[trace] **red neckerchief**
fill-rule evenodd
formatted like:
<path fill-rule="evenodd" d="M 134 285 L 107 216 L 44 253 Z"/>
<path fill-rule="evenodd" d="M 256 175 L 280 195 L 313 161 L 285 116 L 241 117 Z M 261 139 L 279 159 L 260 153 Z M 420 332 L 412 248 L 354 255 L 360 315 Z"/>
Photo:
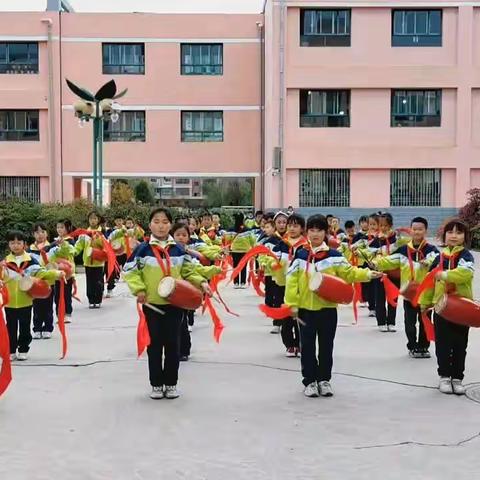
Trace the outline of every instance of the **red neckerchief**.
<path fill-rule="evenodd" d="M 308 244 L 308 240 L 303 236 L 301 236 L 296 242 L 292 244 L 289 238 L 287 236 L 284 240 L 285 242 L 289 247 L 289 249 L 288 256 L 290 262 L 293 258 L 297 249 L 300 247 Z"/>
<path fill-rule="evenodd" d="M 39 253 L 42 259 L 46 266 L 49 263 L 48 256 L 45 250 L 45 246 L 48 246 L 44 244 L 44 247 L 40 249 L 35 241 L 34 245 L 37 250 Z"/>
<path fill-rule="evenodd" d="M 448 270 L 450 270 L 456 268 L 456 263 L 458 258 L 461 251 L 455 253 L 451 255 L 449 255 L 444 252 L 443 251 L 440 257 L 440 264 L 443 271 L 443 263 L 444 259 L 448 259 Z"/>
<path fill-rule="evenodd" d="M 410 269 L 411 279 L 412 281 L 414 278 L 414 267 L 412 255 L 415 253 L 416 254 L 415 259 L 417 262 L 422 260 L 426 257 L 425 256 L 422 249 L 427 245 L 427 243 L 424 239 L 417 248 L 412 247 L 409 245 L 407 245 L 407 252 L 409 265 Z"/>
<path fill-rule="evenodd" d="M 305 271 L 307 275 L 310 265 L 312 263 L 314 264 L 317 260 L 321 260 L 327 257 L 329 253 L 329 250 L 324 250 L 314 253 L 310 243 L 308 243 L 303 247 L 309 252 L 307 260 L 307 267 Z"/>
<path fill-rule="evenodd" d="M 169 252 L 168 254 L 169 244 L 164 248 L 158 245 L 151 244 L 150 245 L 160 267 L 162 271 L 164 276 L 171 276 L 171 262 Z M 163 260 L 161 255 L 164 254 L 165 262 Z"/>
<path fill-rule="evenodd" d="M 24 260 L 20 266 L 19 266 L 14 262 L 6 262 L 6 266 L 10 269 L 21 275 L 23 275 L 24 271 L 25 271 L 29 264 L 29 262 L 28 260 Z"/>

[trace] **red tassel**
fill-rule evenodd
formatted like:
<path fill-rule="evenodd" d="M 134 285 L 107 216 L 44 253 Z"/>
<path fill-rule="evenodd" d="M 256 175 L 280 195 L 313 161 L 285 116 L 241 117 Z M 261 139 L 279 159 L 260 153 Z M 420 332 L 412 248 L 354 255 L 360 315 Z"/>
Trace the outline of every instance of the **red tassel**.
<path fill-rule="evenodd" d="M 426 310 L 421 313 L 421 317 L 425 332 L 427 340 L 431 342 L 435 342 L 435 332 L 433 323 L 431 319 L 431 315 L 432 309 L 427 309 L 429 310 Z"/>
<path fill-rule="evenodd" d="M 214 338 L 217 343 L 219 343 L 222 332 L 224 328 L 220 318 L 213 305 L 209 296 L 205 296 L 204 305 L 207 310 L 208 310 L 213 322 L 214 326 Z"/>
<path fill-rule="evenodd" d="M 358 324 L 358 310 L 357 306 L 358 302 L 363 302 L 361 283 L 356 283 L 352 286 L 354 286 L 353 310 L 354 316 L 354 324 Z"/>
<path fill-rule="evenodd" d="M 260 304 L 259 307 L 260 311 L 266 315 L 266 316 L 275 320 L 282 320 L 287 319 L 293 316 L 293 313 L 291 307 L 284 305 L 278 308 L 270 307 L 264 304 Z"/>
<path fill-rule="evenodd" d="M 253 248 L 248 252 L 244 255 L 241 261 L 233 271 L 230 278 L 230 282 L 234 280 L 240 273 L 247 264 L 250 259 L 258 255 L 265 255 L 274 258 L 278 263 L 272 267 L 275 271 L 275 267 L 281 268 L 281 264 L 278 261 L 277 256 L 273 253 L 266 247 L 262 245 L 260 245 Z"/>
<path fill-rule="evenodd" d="M 263 297 L 265 297 L 265 292 L 261 290 L 260 285 L 260 280 L 259 276 L 255 275 L 255 273 L 253 273 L 252 278 L 252 285 L 254 288 L 258 296 Z"/>
<path fill-rule="evenodd" d="M 77 229 L 73 232 L 68 234 L 70 235 L 69 236 L 74 238 L 78 237 L 82 235 L 86 235 L 91 237 L 91 236 L 96 232 L 92 230 L 92 231 L 85 229 Z"/>
<path fill-rule="evenodd" d="M 65 358 L 67 351 L 67 339 L 65 323 L 65 294 L 64 290 L 65 286 L 65 281 L 61 278 L 60 283 L 59 299 L 58 314 L 58 327 L 61 334 L 62 340 L 62 354 L 61 359 Z"/>
<path fill-rule="evenodd" d="M 430 272 L 427 275 L 417 289 L 415 296 L 411 304 L 415 307 L 417 306 L 420 297 L 424 291 L 434 288 L 435 284 L 435 276 L 437 272 L 442 271 L 442 266 L 438 266 Z"/>
<path fill-rule="evenodd" d="M 399 290 L 397 286 L 389 279 L 387 275 L 384 275 L 382 279 L 384 285 L 387 302 L 393 307 L 397 307 L 398 303 Z"/>
<path fill-rule="evenodd" d="M 137 302 L 137 310 L 139 318 L 137 329 L 137 353 L 139 359 L 144 351 L 150 344 L 151 341 L 147 322 L 141 304 Z"/>
<path fill-rule="evenodd" d="M 131 256 L 132 252 L 128 235 L 125 232 L 124 237 L 124 238 L 126 253 L 127 258 L 128 260 Z"/>
<path fill-rule="evenodd" d="M 73 300 L 74 299 L 80 303 L 82 303 L 80 298 L 77 296 L 78 290 L 76 279 L 74 277 L 73 281 L 72 296 Z"/>
<path fill-rule="evenodd" d="M 109 280 L 114 272 L 115 271 L 120 272 L 120 267 L 117 260 L 115 253 L 111 245 L 103 235 L 99 238 L 101 238 L 103 245 L 104 251 L 106 252 L 108 260 L 107 261 L 107 280 Z"/>
<path fill-rule="evenodd" d="M 0 397 L 6 391 L 12 379 L 11 363 L 10 356 L 10 348 L 8 332 L 3 313 L 3 306 L 8 303 L 8 291 L 6 287 L 4 287 L 1 292 L 3 300 L 0 306 L 0 357 L 2 360 L 2 366 L 0 370 Z"/>

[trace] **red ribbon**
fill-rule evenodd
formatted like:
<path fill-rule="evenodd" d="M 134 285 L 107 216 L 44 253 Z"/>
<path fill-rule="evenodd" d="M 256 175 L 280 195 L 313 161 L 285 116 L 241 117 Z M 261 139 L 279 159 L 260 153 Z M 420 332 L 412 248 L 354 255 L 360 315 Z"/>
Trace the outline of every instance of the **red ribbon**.
<path fill-rule="evenodd" d="M 8 304 L 8 291 L 5 285 L 2 289 L 1 293 L 3 300 L 0 306 L 0 357 L 2 360 L 2 366 L 0 370 L 0 397 L 6 391 L 12 379 L 12 375 L 10 355 L 10 346 L 8 333 L 3 312 L 3 307 Z"/>
<path fill-rule="evenodd" d="M 384 275 L 381 280 L 383 282 L 387 301 L 392 307 L 397 307 L 398 303 L 399 290 L 397 286 L 389 279 L 387 275 Z"/>
<path fill-rule="evenodd" d="M 358 312 L 357 303 L 360 302 L 362 303 L 363 301 L 362 291 L 362 287 L 361 283 L 356 283 L 352 286 L 354 287 L 353 308 L 354 318 L 354 323 L 357 324 L 358 322 Z"/>
<path fill-rule="evenodd" d="M 67 339 L 65 323 L 65 312 L 66 308 L 65 303 L 65 283 L 64 279 L 60 279 L 59 303 L 58 308 L 58 327 L 61 334 L 62 340 L 62 354 L 61 359 L 65 358 L 67 351 Z"/>
<path fill-rule="evenodd" d="M 72 298 L 79 302 L 80 303 L 82 303 L 80 298 L 77 295 L 77 291 L 78 289 L 76 280 L 74 277 L 72 284 Z"/>
<path fill-rule="evenodd" d="M 132 253 L 131 247 L 130 244 L 130 239 L 126 233 L 124 233 L 124 237 L 125 247 L 126 251 L 127 259 L 129 259 Z"/>
<path fill-rule="evenodd" d="M 289 318 L 293 316 L 293 312 L 290 306 L 284 305 L 278 308 L 268 306 L 264 304 L 260 304 L 259 307 L 260 311 L 266 315 L 266 316 L 275 320 L 284 320 Z"/>
<path fill-rule="evenodd" d="M 111 245 L 105 237 L 102 235 L 100 236 L 103 246 L 104 250 L 107 255 L 107 280 L 111 278 L 112 274 L 115 272 L 120 272 L 120 267 L 118 263 L 116 255 Z"/>
<path fill-rule="evenodd" d="M 213 334 L 216 342 L 219 343 L 220 339 L 224 326 L 221 321 L 221 320 L 212 303 L 211 298 L 206 295 L 204 301 L 204 306 L 203 308 L 208 310 L 212 320 L 214 326 L 214 330 Z"/>
<path fill-rule="evenodd" d="M 276 260 L 276 264 L 272 268 L 273 270 L 277 270 L 281 268 L 281 264 L 278 259 L 276 255 L 266 247 L 262 245 L 258 245 L 245 254 L 242 259 L 237 266 L 233 271 L 230 278 L 230 282 L 234 280 L 238 276 L 242 270 L 247 264 L 250 259 L 258 255 L 265 255 L 273 258 Z"/>
<path fill-rule="evenodd" d="M 164 276 L 171 276 L 171 265 L 170 256 L 168 252 L 168 245 L 165 249 L 160 246 L 156 245 L 151 245 L 154 254 L 161 269 Z M 162 252 L 165 257 L 165 263 L 161 257 Z"/>
<path fill-rule="evenodd" d="M 137 310 L 139 318 L 137 329 L 137 349 L 138 359 L 142 355 L 145 349 L 149 346 L 151 341 L 147 322 L 141 304 L 137 302 Z"/>
<path fill-rule="evenodd" d="M 428 309 L 422 312 L 421 313 L 421 318 L 424 328 L 427 340 L 431 342 L 435 342 L 435 332 L 433 323 L 431 319 L 431 313 L 433 309 Z"/>

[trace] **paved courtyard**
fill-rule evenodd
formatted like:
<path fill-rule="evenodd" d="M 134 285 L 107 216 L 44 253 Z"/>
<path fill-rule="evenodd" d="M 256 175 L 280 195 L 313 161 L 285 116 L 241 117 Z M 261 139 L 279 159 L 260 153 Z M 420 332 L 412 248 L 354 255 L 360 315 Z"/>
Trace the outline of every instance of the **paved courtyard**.
<path fill-rule="evenodd" d="M 352 308 L 342 308 L 336 342 L 333 384 L 335 397 L 312 399 L 303 397 L 298 359 L 285 358 L 280 336 L 269 334 L 269 321 L 258 312 L 259 298 L 251 291 L 236 291 L 223 285 L 224 298 L 240 318 L 221 313 L 226 327 L 220 345 L 213 343 L 210 317 L 197 316 L 193 336 L 193 351 L 190 361 L 181 365 L 179 386 L 183 394 L 179 400 L 150 400 L 146 360 L 136 360 L 136 310 L 123 282 L 100 311 L 89 311 L 85 303 L 75 305 L 74 321 L 69 327 L 69 354 L 66 360 L 59 361 L 60 342 L 56 331 L 53 340 L 34 341 L 29 362 L 13 364 L 14 381 L 0 401 L 0 479 L 21 480 L 199 479 L 217 480 L 234 479 L 394 479 L 425 480 L 478 478 L 480 467 L 480 332 L 471 330 L 465 383 L 470 384 L 468 399 L 442 395 L 436 389 L 436 359 L 410 359 L 406 352 L 401 308 L 397 314 L 398 333 L 379 333 L 362 308 L 358 326 L 352 326 Z M 79 284 L 83 291 L 84 277 L 79 276 Z"/>

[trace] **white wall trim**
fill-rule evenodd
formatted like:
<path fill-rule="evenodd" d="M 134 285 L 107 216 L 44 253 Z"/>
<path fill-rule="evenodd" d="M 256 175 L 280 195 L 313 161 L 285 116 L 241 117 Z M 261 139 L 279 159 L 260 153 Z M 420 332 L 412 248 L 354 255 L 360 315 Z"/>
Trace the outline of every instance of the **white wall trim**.
<path fill-rule="evenodd" d="M 257 172 L 211 172 L 207 173 L 199 172 L 109 172 L 105 171 L 102 177 L 109 178 L 144 178 L 175 177 L 208 178 L 223 178 L 258 177 L 261 175 Z M 68 171 L 63 173 L 63 177 L 69 177 L 92 178 L 92 173 L 90 172 Z"/>
<path fill-rule="evenodd" d="M 47 36 L 43 35 L 38 36 L 18 35 L 0 35 L 0 41 L 4 42 L 37 41 L 47 41 Z"/>
<path fill-rule="evenodd" d="M 459 7 L 467 6 L 480 7 L 480 1 L 472 1 L 466 2 L 442 0 L 438 0 L 434 2 L 425 2 L 410 0 L 395 0 L 379 2 L 367 1 L 361 2 L 334 0 L 326 1 L 308 2 L 296 2 L 288 1 L 284 3 L 287 7 L 309 8 L 308 7 L 314 8 L 349 7 L 368 8 L 377 7 L 396 8 L 401 7 L 424 8 L 436 8 Z M 276 0 L 272 3 L 276 6 L 281 5 L 280 1 Z"/>
<path fill-rule="evenodd" d="M 62 37 L 62 42 L 71 43 L 102 43 L 100 42 L 110 43 L 172 43 L 176 44 L 181 43 L 222 43 L 226 44 L 245 43 L 259 43 L 259 38 L 180 38 L 167 38 L 145 37 Z"/>
<path fill-rule="evenodd" d="M 208 111 L 212 110 L 233 111 L 259 111 L 261 106 L 255 105 L 202 105 L 198 106 L 186 105 L 122 105 L 121 107 L 123 111 L 177 111 L 188 110 L 201 111 L 205 110 Z M 73 105 L 63 105 L 61 110 L 73 111 Z"/>

